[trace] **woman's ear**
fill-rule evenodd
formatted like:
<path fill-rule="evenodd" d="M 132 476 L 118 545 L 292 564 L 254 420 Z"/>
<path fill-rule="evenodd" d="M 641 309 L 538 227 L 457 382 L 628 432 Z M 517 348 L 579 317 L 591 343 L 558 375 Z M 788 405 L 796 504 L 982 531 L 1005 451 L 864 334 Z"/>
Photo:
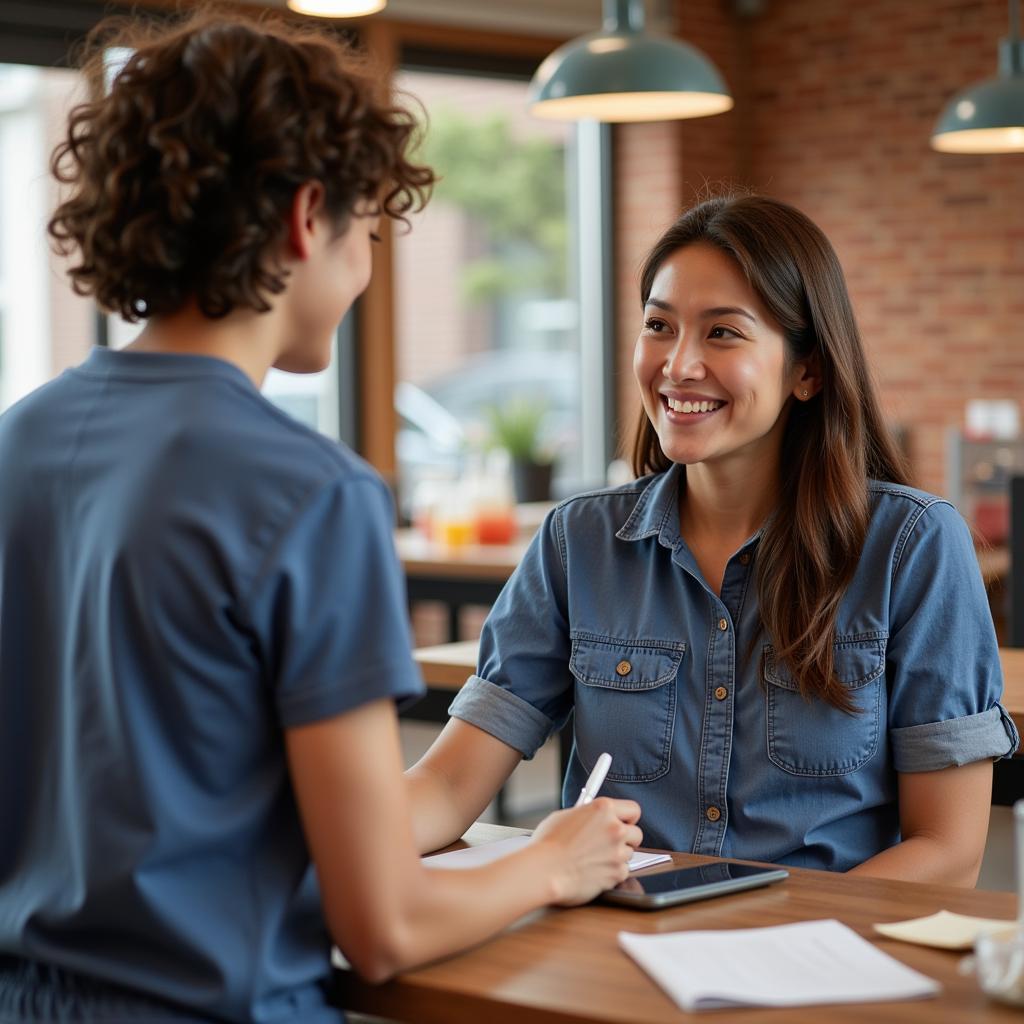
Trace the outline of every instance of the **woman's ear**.
<path fill-rule="evenodd" d="M 799 363 L 793 368 L 796 379 L 792 389 L 793 395 L 800 401 L 808 401 L 821 390 L 822 384 L 820 371 L 817 364 L 817 360 L 813 358 L 805 363 Z"/>
<path fill-rule="evenodd" d="M 304 183 L 297 189 L 293 197 L 289 218 L 289 232 L 288 243 L 293 255 L 302 261 L 309 258 L 314 234 L 317 229 L 317 222 L 323 212 L 324 202 L 324 186 L 318 181 L 312 180 Z"/>

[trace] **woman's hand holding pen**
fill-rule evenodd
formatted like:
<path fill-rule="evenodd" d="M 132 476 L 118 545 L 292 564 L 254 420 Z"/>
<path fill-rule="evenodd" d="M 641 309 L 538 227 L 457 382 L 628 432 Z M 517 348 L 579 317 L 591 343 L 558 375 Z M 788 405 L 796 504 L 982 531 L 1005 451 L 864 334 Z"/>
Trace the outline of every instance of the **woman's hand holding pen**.
<path fill-rule="evenodd" d="M 642 840 L 642 830 L 636 825 L 642 809 L 635 801 L 601 797 L 587 804 L 556 812 L 544 819 L 533 833 L 533 843 L 548 845 L 552 852 L 552 903 L 567 906 L 584 903 L 629 877 L 628 861 Z"/>

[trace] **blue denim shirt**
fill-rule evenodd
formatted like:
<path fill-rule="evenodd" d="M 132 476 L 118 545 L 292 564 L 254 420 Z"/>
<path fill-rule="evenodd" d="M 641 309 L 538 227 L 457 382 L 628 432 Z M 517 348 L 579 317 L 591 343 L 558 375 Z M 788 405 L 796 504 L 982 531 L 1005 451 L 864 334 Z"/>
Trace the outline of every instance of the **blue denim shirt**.
<path fill-rule="evenodd" d="M 755 572 L 759 532 L 728 560 L 720 596 L 709 587 L 679 532 L 678 502 L 679 466 L 667 472 L 618 488 L 572 497 L 551 512 L 484 624 L 478 668 L 451 706 L 450 713 L 485 730 L 529 757 L 574 712 L 574 747 L 563 789 L 563 803 L 572 804 L 600 752 L 607 750 L 614 760 L 601 794 L 636 799 L 641 805 L 646 846 L 836 870 L 848 869 L 900 840 L 896 773 L 927 771 L 1013 753 L 1019 738 L 1001 704 L 1002 679 L 996 639 L 969 530 L 950 503 L 905 486 L 870 483 L 872 517 L 859 567 L 840 605 L 835 641 L 836 676 L 848 687 L 858 713 L 850 716 L 818 700 L 805 701 L 760 623 Z"/>

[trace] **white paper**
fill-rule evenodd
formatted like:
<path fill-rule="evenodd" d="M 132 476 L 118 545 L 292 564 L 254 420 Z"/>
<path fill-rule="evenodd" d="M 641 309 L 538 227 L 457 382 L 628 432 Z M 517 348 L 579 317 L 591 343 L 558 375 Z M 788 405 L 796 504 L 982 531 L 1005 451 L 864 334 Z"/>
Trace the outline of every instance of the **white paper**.
<path fill-rule="evenodd" d="M 685 1011 L 734 1006 L 790 1006 L 899 1000 L 936 996 L 942 986 L 888 955 L 836 920 L 821 920 L 765 928 L 656 934 L 619 933 L 619 945 Z"/>
<path fill-rule="evenodd" d="M 671 861 L 671 857 L 666 854 L 649 853 L 635 852 L 630 859 L 628 867 L 630 871 L 636 871 L 657 864 Z"/>
<path fill-rule="evenodd" d="M 456 869 L 477 867 L 494 861 L 524 848 L 530 842 L 530 836 L 522 835 L 446 853 L 433 855 L 423 858 L 423 863 L 430 868 Z M 670 855 L 635 852 L 629 861 L 629 869 L 633 871 L 671 860 Z"/>
<path fill-rule="evenodd" d="M 907 942 L 947 949 L 962 950 L 970 949 L 979 935 L 985 932 L 1013 930 L 1016 925 L 1015 921 L 973 917 L 942 910 L 930 916 L 898 922 L 874 924 L 875 931 L 889 938 Z"/>

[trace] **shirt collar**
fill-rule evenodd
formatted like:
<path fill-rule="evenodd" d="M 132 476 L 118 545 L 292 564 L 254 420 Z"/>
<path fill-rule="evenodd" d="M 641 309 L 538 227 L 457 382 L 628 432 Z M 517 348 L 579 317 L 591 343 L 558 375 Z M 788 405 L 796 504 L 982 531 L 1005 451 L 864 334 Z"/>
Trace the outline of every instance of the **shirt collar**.
<path fill-rule="evenodd" d="M 678 497 L 680 478 L 684 468 L 678 464 L 674 464 L 665 472 L 651 477 L 626 520 L 616 534 L 617 538 L 627 541 L 636 541 L 655 535 L 667 547 L 674 547 L 679 539 Z"/>
<path fill-rule="evenodd" d="M 666 472 L 651 477 L 626 520 L 616 534 L 617 538 L 627 541 L 636 541 L 656 535 L 663 547 L 674 548 L 683 543 L 679 529 L 679 488 L 684 469 L 681 464 L 673 464 Z M 774 509 L 759 529 L 738 549 L 738 553 L 756 544 L 775 515 Z"/>
<path fill-rule="evenodd" d="M 116 350 L 95 345 L 78 369 L 87 373 L 115 376 L 124 379 L 161 381 L 171 379 L 218 376 L 237 381 L 252 390 L 257 390 L 252 381 L 239 366 L 220 357 L 190 353 L 138 351 L 130 349 Z"/>

